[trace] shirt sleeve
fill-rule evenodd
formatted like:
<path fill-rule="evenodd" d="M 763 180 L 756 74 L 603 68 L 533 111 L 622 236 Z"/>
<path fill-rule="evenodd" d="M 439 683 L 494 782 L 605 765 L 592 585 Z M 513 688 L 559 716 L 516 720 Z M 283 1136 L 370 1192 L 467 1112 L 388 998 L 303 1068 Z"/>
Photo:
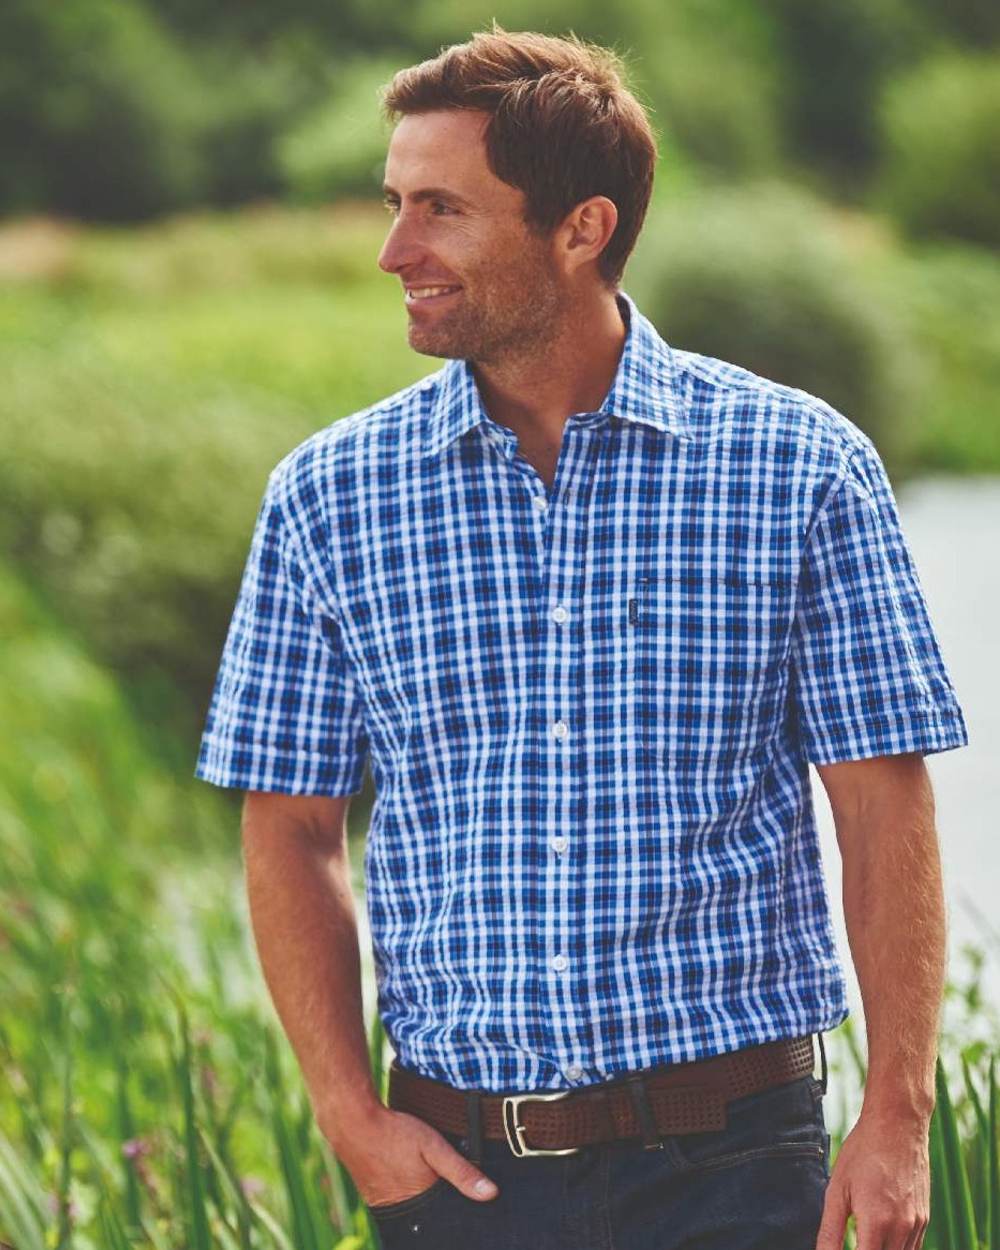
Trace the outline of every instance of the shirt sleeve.
<path fill-rule="evenodd" d="M 822 505 L 807 538 L 801 570 L 791 657 L 800 739 L 810 762 L 824 764 L 908 752 L 935 753 L 969 744 L 966 723 L 941 654 L 915 564 L 901 526 L 897 505 L 882 461 L 869 438 L 849 458 L 844 475 Z"/>
<path fill-rule="evenodd" d="M 259 513 L 214 687 L 194 775 L 215 785 L 259 791 L 330 796 L 353 794 L 360 790 L 368 748 L 363 701 L 342 645 L 336 617 L 324 611 L 312 595 L 275 490 L 276 477 L 272 473 Z"/>

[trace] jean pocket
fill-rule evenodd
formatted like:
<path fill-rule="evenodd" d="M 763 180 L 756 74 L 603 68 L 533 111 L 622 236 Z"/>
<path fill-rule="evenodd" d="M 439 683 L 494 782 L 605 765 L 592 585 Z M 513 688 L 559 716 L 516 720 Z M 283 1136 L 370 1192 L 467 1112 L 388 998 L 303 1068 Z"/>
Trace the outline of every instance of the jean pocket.
<path fill-rule="evenodd" d="M 393 1203 L 372 1205 L 368 1204 L 367 1209 L 376 1221 L 386 1220 L 399 1216 L 407 1216 L 421 1210 L 442 1191 L 444 1187 L 451 1183 L 443 1177 L 439 1177 L 429 1187 L 413 1195 Z"/>
<path fill-rule="evenodd" d="M 807 1076 L 732 1100 L 727 1107 L 727 1123 L 724 1129 L 695 1133 L 670 1135 L 666 1140 L 673 1165 L 683 1170 L 720 1168 L 763 1158 L 777 1159 L 805 1157 L 823 1161 L 826 1151 L 822 1107 L 817 1105 L 811 1084 L 813 1077 Z"/>

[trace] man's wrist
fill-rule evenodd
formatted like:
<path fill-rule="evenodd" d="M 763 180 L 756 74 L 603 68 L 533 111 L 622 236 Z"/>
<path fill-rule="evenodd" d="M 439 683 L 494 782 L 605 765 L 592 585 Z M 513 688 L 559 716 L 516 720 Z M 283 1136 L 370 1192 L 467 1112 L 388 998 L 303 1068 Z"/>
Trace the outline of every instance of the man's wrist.
<path fill-rule="evenodd" d="M 865 1119 L 880 1119 L 899 1124 L 910 1124 L 916 1129 L 927 1130 L 936 1104 L 933 1095 L 912 1091 L 866 1088 L 861 1109 L 861 1117 Z"/>
<path fill-rule="evenodd" d="M 387 1109 L 378 1096 L 370 1082 L 366 1087 L 355 1089 L 346 1094 L 343 1088 L 312 1101 L 316 1121 L 324 1134 L 334 1147 L 338 1141 L 364 1131 L 371 1124 Z"/>

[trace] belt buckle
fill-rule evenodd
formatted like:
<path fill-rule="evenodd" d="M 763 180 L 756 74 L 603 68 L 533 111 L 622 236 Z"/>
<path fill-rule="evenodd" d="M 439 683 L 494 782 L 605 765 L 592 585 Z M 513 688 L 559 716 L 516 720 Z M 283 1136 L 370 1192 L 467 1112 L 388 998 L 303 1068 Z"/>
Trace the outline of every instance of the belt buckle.
<path fill-rule="evenodd" d="M 579 1146 L 557 1149 L 531 1148 L 524 1140 L 525 1127 L 518 1119 L 518 1108 L 522 1103 L 530 1101 L 552 1101 L 568 1097 L 575 1090 L 567 1090 L 546 1094 L 509 1095 L 504 1097 L 501 1109 L 503 1125 L 508 1144 L 513 1154 L 518 1157 L 549 1155 L 566 1155 L 578 1152 L 583 1148 Z"/>

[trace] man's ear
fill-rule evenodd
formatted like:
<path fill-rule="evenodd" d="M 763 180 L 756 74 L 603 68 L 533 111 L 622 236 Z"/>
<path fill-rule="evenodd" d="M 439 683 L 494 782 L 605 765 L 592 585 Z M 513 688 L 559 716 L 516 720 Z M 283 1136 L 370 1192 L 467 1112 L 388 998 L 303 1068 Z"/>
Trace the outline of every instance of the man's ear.
<path fill-rule="evenodd" d="M 617 225 L 618 217 L 617 206 L 606 196 L 593 196 L 575 206 L 566 217 L 559 228 L 557 242 L 564 264 L 569 272 L 573 272 L 582 265 L 596 260 L 612 237 Z"/>

